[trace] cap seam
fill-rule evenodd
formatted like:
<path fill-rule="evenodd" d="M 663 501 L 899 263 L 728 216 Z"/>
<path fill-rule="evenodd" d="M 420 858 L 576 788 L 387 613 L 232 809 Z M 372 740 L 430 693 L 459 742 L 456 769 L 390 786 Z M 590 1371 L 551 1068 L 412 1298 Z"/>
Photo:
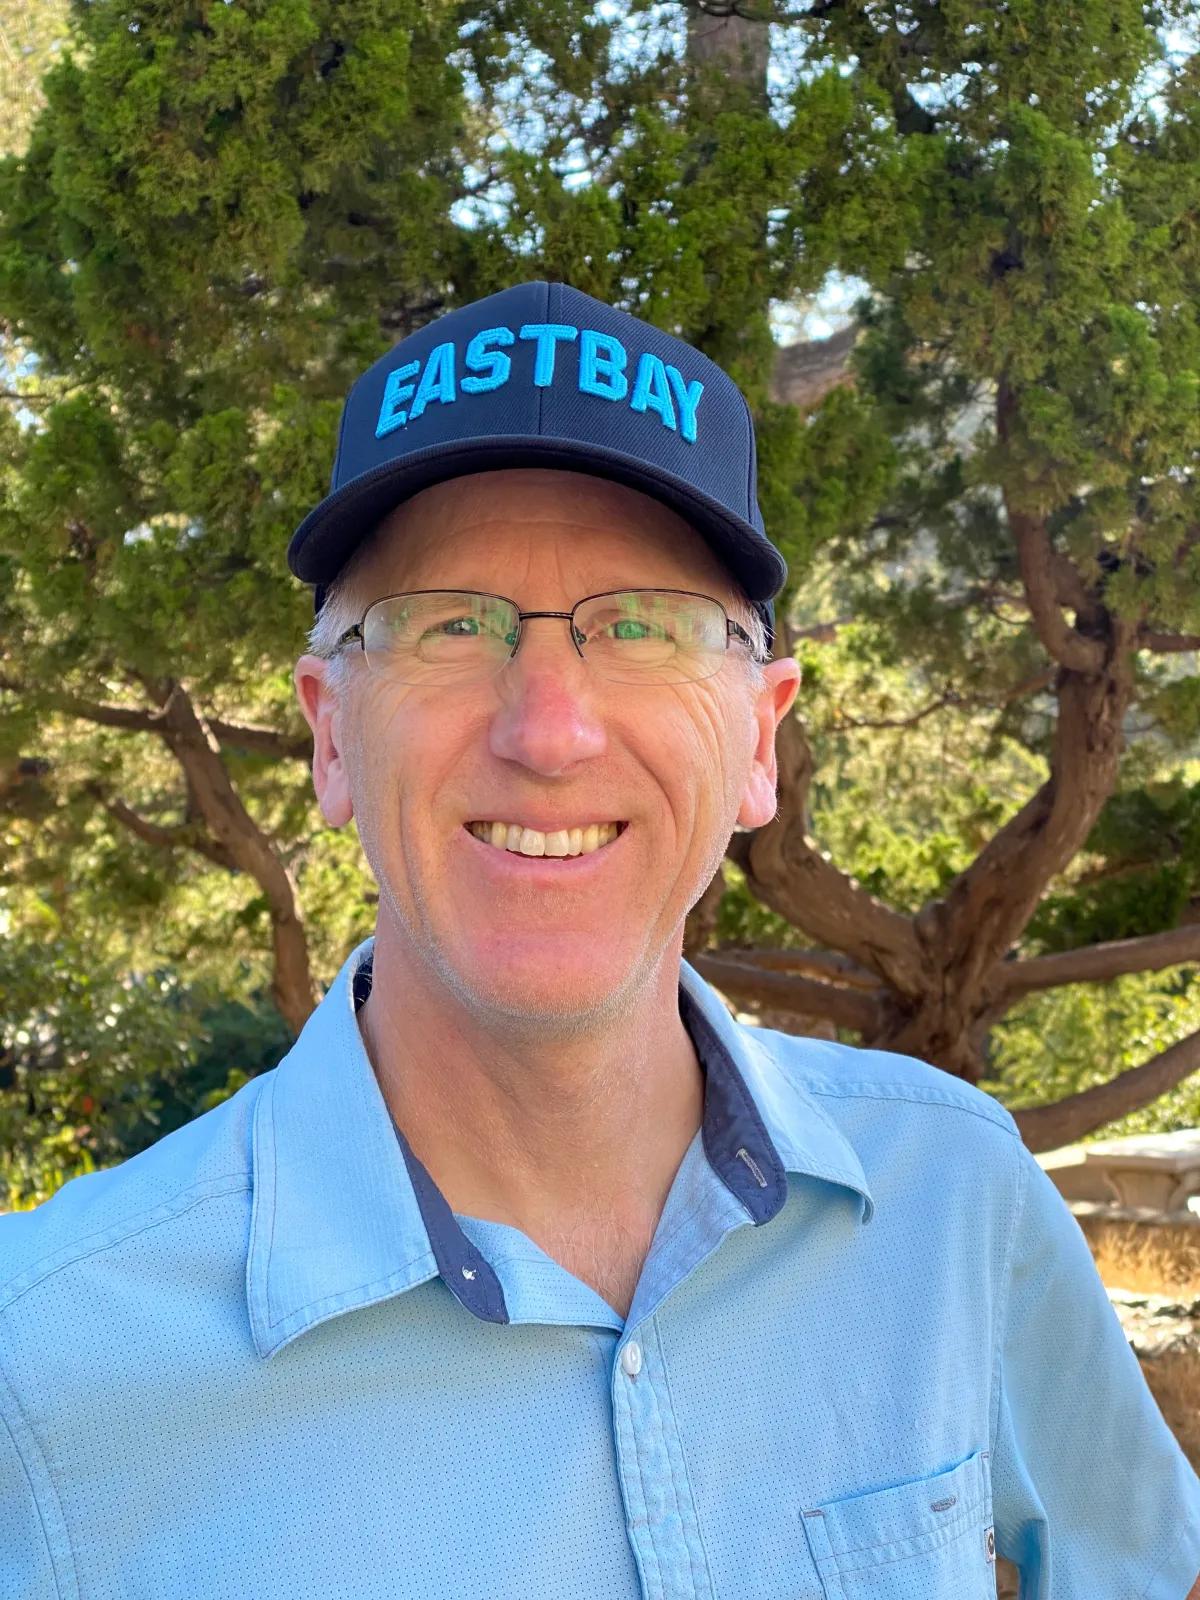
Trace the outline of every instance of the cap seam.
<path fill-rule="evenodd" d="M 546 397 L 549 384 L 540 388 L 538 398 L 538 408 L 537 431 L 540 436 L 544 433 L 544 422 Z M 553 287 L 548 281 L 545 286 L 545 307 L 543 313 L 544 322 L 549 323 L 551 319 L 550 304 Z"/>

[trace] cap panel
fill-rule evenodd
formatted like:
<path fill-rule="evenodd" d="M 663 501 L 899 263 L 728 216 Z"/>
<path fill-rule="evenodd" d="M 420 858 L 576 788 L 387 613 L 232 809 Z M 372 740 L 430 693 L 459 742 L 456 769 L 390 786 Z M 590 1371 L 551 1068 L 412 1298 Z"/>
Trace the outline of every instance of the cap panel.
<path fill-rule="evenodd" d="M 534 435 L 449 441 L 383 466 L 356 479 L 315 508 L 297 530 L 293 543 L 300 545 L 291 568 L 304 582 L 329 584 L 384 515 L 428 486 L 462 475 L 525 466 L 543 466 L 576 471 L 631 485 L 674 509 L 698 530 L 718 556 L 731 567 L 750 600 L 765 600 L 777 593 L 787 574 L 783 559 L 752 525 L 734 519 L 723 505 L 642 459 L 592 445 L 583 450 L 575 441 Z"/>

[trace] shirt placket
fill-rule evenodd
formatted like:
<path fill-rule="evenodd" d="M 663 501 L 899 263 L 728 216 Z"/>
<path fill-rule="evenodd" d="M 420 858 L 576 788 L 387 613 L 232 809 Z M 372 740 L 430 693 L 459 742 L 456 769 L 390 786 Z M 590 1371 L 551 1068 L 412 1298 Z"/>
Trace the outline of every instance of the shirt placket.
<path fill-rule="evenodd" d="M 631 1546 L 637 1563 L 643 1600 L 711 1600 L 713 1590 L 700 1533 L 698 1514 L 687 1475 L 675 1413 L 672 1405 L 657 1318 L 652 1316 L 622 1335 L 613 1362 L 612 1393 L 617 1464 Z"/>

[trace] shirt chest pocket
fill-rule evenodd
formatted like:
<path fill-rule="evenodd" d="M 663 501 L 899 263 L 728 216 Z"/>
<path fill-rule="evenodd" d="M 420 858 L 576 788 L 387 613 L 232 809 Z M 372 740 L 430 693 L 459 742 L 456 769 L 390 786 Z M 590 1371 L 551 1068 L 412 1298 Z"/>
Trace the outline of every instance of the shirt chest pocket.
<path fill-rule="evenodd" d="M 822 1580 L 824 1600 L 992 1600 L 996 1593 L 989 1452 L 981 1450 L 947 1471 L 876 1491 L 835 1500 L 804 1511 L 801 1519 L 814 1563 Z"/>

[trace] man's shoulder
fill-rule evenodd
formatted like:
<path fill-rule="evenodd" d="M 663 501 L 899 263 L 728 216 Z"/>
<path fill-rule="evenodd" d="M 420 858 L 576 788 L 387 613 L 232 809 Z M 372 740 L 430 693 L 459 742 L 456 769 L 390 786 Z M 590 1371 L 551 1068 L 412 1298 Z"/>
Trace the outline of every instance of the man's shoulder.
<path fill-rule="evenodd" d="M 0 1215 L 0 1312 L 49 1276 L 83 1258 L 111 1248 L 145 1228 L 168 1221 L 209 1199 L 250 1188 L 254 1107 L 269 1072 L 246 1083 L 227 1100 L 115 1166 L 71 1179 L 46 1201 L 30 1210 Z"/>
<path fill-rule="evenodd" d="M 766 1029 L 746 1028 L 746 1035 L 754 1039 L 773 1063 L 810 1094 L 820 1096 L 827 1110 L 836 1114 L 837 1102 L 883 1101 L 959 1111 L 990 1124 L 1019 1140 L 1019 1130 L 1010 1112 L 991 1095 L 966 1081 L 922 1059 L 889 1051 L 866 1048 Z"/>

